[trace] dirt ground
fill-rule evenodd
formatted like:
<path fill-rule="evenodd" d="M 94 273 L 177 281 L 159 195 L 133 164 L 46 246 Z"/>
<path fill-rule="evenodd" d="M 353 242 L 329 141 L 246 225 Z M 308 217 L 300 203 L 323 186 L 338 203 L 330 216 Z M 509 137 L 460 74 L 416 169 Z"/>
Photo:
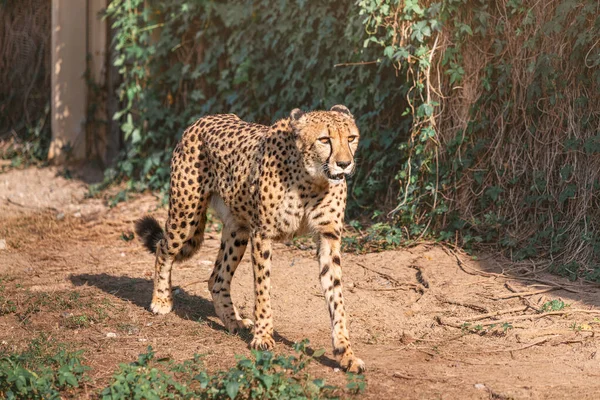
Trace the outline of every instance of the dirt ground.
<path fill-rule="evenodd" d="M 476 259 L 438 245 L 423 244 L 412 248 L 363 255 L 345 254 L 343 258 L 344 286 L 352 344 L 367 366 L 365 398 L 382 399 L 496 399 L 597 398 L 600 391 L 600 288 L 596 285 L 573 282 L 542 272 L 533 273 L 533 267 L 522 268 L 482 254 Z M 159 355 L 185 361 L 195 353 L 206 354 L 205 363 L 211 368 L 228 368 L 235 364 L 234 354 L 248 355 L 249 334 L 231 335 L 224 331 L 214 313 L 206 283 L 219 246 L 219 233 L 209 232 L 203 249 L 191 260 L 174 266 L 173 283 L 177 288 L 175 311 L 165 316 L 153 316 L 148 310 L 152 288 L 153 259 L 136 240 L 129 240 L 134 220 L 149 212 L 163 221 L 167 212 L 153 195 L 142 195 L 109 209 L 103 199 L 85 199 L 87 185 L 78 179 L 63 179 L 55 168 L 13 170 L 0 175 L 0 275 L 4 277 L 7 294 L 22 306 L 33 293 L 44 293 L 57 300 L 76 292 L 78 301 L 89 306 L 91 324 L 76 327 L 64 323 L 65 313 L 50 304 L 20 317 L 13 313 L 0 316 L 0 346 L 16 350 L 43 331 L 55 340 L 85 349 L 84 358 L 93 378 L 80 396 L 90 396 L 108 382 L 119 362 L 131 362 L 151 344 Z M 311 373 L 337 385 L 345 386 L 345 375 L 337 370 L 331 353 L 329 319 L 320 288 L 314 250 L 300 250 L 298 246 L 278 244 L 273 251 L 272 295 L 277 352 L 290 353 L 292 343 L 308 337 L 312 348 L 324 348 L 328 351 L 311 368 Z M 232 285 L 232 296 L 243 314 L 251 317 L 253 298 L 249 258 L 244 257 Z M 568 306 L 558 311 L 540 312 L 552 300 L 561 300 Z M 506 271 L 529 271 L 525 276 L 507 275 Z"/>

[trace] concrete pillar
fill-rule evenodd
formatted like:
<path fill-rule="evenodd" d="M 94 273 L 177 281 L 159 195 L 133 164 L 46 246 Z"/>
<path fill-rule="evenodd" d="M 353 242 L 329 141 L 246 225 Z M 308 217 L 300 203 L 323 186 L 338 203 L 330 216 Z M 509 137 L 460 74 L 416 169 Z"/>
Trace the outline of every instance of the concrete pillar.
<path fill-rule="evenodd" d="M 102 20 L 100 14 L 106 7 L 107 0 L 88 0 L 88 6 L 89 10 L 88 17 L 88 46 L 91 59 L 91 77 L 95 83 L 101 86 L 105 85 L 105 74 L 107 51 L 107 25 L 106 20 Z"/>
<path fill-rule="evenodd" d="M 100 160 L 102 166 L 106 166 L 108 162 L 107 154 L 110 140 L 107 136 L 107 130 L 109 117 L 107 114 L 106 91 L 107 61 L 107 21 L 101 19 L 100 12 L 106 8 L 107 0 L 88 0 L 88 21 L 87 25 L 89 61 L 88 59 L 89 77 L 94 86 L 88 88 L 88 114 L 86 142 L 86 159 Z"/>
<path fill-rule="evenodd" d="M 87 42 L 87 0 L 52 0 L 52 36 L 51 40 L 52 64 L 51 72 L 52 136 L 48 158 L 53 162 L 60 163 L 85 159 L 86 82 L 84 76 L 86 68 Z"/>

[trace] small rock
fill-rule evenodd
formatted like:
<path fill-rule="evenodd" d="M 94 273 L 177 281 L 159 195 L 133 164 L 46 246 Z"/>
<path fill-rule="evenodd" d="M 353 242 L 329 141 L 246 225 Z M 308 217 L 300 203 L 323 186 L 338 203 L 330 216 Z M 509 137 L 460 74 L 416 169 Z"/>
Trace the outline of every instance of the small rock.
<path fill-rule="evenodd" d="M 108 332 L 106 335 L 107 338 L 116 338 L 117 336 L 117 334 L 113 332 Z"/>
<path fill-rule="evenodd" d="M 120 257 L 125 257 L 126 256 L 124 252 L 123 251 L 120 255 L 122 256 Z"/>
<path fill-rule="evenodd" d="M 148 327 L 153 325 L 153 322 L 150 322 L 146 323 L 146 326 Z"/>
<path fill-rule="evenodd" d="M 147 342 L 147 339 L 145 338 L 139 338 L 138 341 L 141 342 Z"/>
<path fill-rule="evenodd" d="M 129 327 L 127 330 L 127 334 L 130 335 L 136 334 L 139 333 L 139 328 L 135 327 Z"/>
<path fill-rule="evenodd" d="M 65 214 L 62 212 L 61 212 L 56 215 L 56 219 L 59 221 L 64 219 L 65 218 Z"/>
<path fill-rule="evenodd" d="M 203 265 L 207 265 L 212 266 L 213 264 L 213 262 L 209 260 L 200 260 L 199 263 Z"/>
<path fill-rule="evenodd" d="M 73 317 L 73 313 L 67 312 L 63 312 L 61 315 L 62 318 L 68 318 Z"/>
<path fill-rule="evenodd" d="M 0 250 L 5 250 L 7 247 L 6 240 L 4 239 L 0 239 Z"/>
<path fill-rule="evenodd" d="M 478 390 L 482 390 L 486 389 L 486 386 L 485 385 L 481 383 L 478 383 L 474 385 L 474 388 Z"/>
<path fill-rule="evenodd" d="M 81 218 L 82 216 L 81 212 L 77 212 L 72 215 L 76 218 Z"/>
<path fill-rule="evenodd" d="M 341 370 L 338 368 L 334 368 L 333 371 L 337 373 L 338 372 Z"/>

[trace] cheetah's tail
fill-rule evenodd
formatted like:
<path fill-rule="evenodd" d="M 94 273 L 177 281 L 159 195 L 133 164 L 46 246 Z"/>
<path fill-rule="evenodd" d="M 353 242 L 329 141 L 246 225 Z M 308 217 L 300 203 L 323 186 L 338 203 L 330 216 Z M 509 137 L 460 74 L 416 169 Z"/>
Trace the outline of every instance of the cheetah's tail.
<path fill-rule="evenodd" d="M 140 239 L 144 245 L 152 254 L 156 253 L 157 244 L 164 236 L 164 232 L 160 225 L 156 219 L 150 216 L 146 216 L 136 221 L 135 226 L 135 231 L 137 235 Z"/>

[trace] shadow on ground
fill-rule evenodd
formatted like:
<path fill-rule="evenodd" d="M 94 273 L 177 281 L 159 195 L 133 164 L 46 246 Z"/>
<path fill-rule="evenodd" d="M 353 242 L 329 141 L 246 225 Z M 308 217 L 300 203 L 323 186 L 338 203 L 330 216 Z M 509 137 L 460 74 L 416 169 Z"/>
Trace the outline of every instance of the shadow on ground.
<path fill-rule="evenodd" d="M 75 286 L 92 286 L 121 299 L 132 303 L 149 311 L 149 305 L 151 301 L 153 288 L 153 280 L 123 276 L 114 276 L 103 273 L 101 274 L 84 274 L 72 275 L 68 277 Z M 193 295 L 178 287 L 174 287 L 174 306 L 173 313 L 183 319 L 195 321 L 204 321 L 209 328 L 224 332 L 228 332 L 223 325 L 211 321 L 209 317 L 217 318 L 212 302 L 199 296 Z M 274 336 L 275 341 L 283 344 L 292 350 L 294 342 L 275 331 Z M 323 355 L 315 359 L 325 367 L 333 368 L 338 365 L 336 361 Z M 248 345 L 253 337 L 250 331 L 241 331 L 237 333 Z M 307 347 L 308 355 L 313 355 L 314 349 Z"/>

